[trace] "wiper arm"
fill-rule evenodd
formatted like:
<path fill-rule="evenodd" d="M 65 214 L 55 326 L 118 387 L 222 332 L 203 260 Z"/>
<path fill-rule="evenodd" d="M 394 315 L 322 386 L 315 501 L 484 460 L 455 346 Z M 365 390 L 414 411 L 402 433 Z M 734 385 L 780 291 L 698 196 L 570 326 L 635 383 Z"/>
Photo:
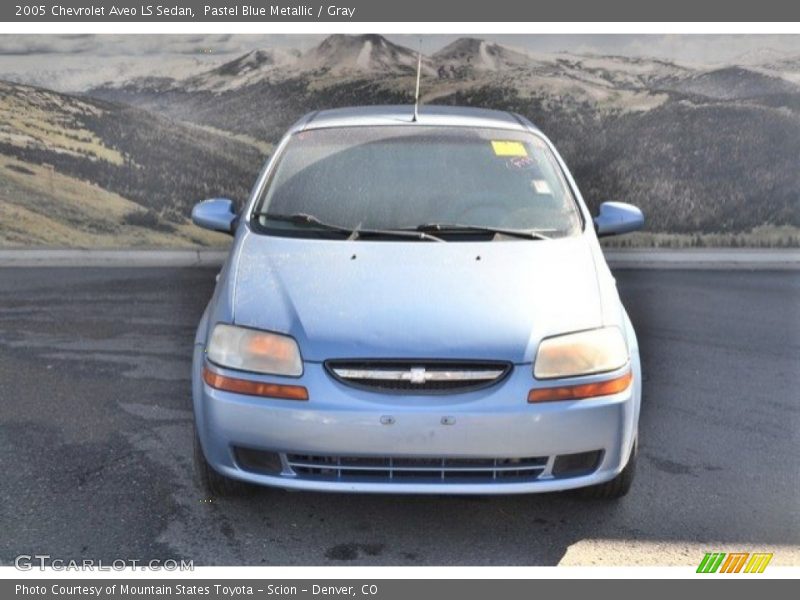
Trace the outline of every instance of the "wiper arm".
<path fill-rule="evenodd" d="M 425 223 L 415 227 L 415 231 L 429 232 L 452 233 L 492 233 L 525 239 L 544 240 L 549 240 L 553 238 L 544 234 L 542 230 L 526 230 L 508 229 L 489 226 L 484 226 L 460 224 L 434 223 Z"/>
<path fill-rule="evenodd" d="M 420 240 L 424 240 L 440 242 L 445 242 L 446 240 L 426 232 L 420 231 L 413 231 L 393 229 L 363 229 L 359 228 L 352 231 L 351 239 L 357 239 L 363 236 L 392 236 Z"/>
<path fill-rule="evenodd" d="M 307 225 L 331 231 L 335 231 L 348 235 L 348 240 L 355 240 L 362 236 L 381 235 L 442 242 L 446 241 L 425 231 L 415 231 L 388 229 L 363 229 L 359 227 L 351 228 L 325 222 L 313 215 L 305 213 L 281 214 L 266 212 L 253 212 L 251 217 L 262 217 L 270 220 L 288 222 L 297 225 Z"/>
<path fill-rule="evenodd" d="M 251 217 L 262 217 L 271 220 L 291 223 L 297 225 L 311 225 L 319 228 L 349 234 L 353 233 L 350 228 L 324 222 L 314 215 L 304 213 L 282 214 L 266 212 L 254 212 Z"/>

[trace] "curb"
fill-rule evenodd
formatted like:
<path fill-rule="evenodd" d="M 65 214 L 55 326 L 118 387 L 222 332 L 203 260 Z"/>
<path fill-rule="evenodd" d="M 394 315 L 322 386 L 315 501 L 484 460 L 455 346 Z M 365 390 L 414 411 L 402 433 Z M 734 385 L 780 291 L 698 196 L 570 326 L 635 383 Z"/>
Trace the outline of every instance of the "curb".
<path fill-rule="evenodd" d="M 118 268 L 131 267 L 205 267 L 220 266 L 228 254 L 227 250 L 149 250 L 132 249 L 128 250 L 116 249 L 110 250 L 86 249 L 0 249 L 0 267 L 114 267 Z"/>
<path fill-rule="evenodd" d="M 800 270 L 800 249 L 684 249 L 610 249 L 604 249 L 605 258 L 611 267 L 617 269 L 669 269 L 692 270 Z"/>
<path fill-rule="evenodd" d="M 136 249 L 49 249 L 0 249 L 0 267 L 116 267 L 219 267 L 227 257 L 228 250 Z M 680 250 L 658 249 L 606 249 L 604 253 L 610 266 L 615 269 L 662 269 L 761 270 L 800 270 L 800 249 L 694 249 Z"/>

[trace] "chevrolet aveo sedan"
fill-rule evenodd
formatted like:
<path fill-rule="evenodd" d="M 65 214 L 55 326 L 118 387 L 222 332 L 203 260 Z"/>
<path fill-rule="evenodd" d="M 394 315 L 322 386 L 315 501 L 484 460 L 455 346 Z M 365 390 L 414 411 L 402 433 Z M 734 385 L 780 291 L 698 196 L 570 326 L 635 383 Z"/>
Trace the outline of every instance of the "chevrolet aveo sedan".
<path fill-rule="evenodd" d="M 197 332 L 192 363 L 196 469 L 211 495 L 233 494 L 256 484 L 299 490 L 400 493 L 471 494 L 536 493 L 581 488 L 590 496 L 613 499 L 627 493 L 634 475 L 642 381 L 636 337 L 600 248 L 597 237 L 635 230 L 644 223 L 640 210 L 623 203 L 604 203 L 593 220 L 566 166 L 548 139 L 519 115 L 487 110 L 430 106 L 415 115 L 412 107 L 351 108 L 315 112 L 299 120 L 279 143 L 240 213 L 224 198 L 196 204 L 191 216 L 198 226 L 234 234 L 233 244 Z"/>

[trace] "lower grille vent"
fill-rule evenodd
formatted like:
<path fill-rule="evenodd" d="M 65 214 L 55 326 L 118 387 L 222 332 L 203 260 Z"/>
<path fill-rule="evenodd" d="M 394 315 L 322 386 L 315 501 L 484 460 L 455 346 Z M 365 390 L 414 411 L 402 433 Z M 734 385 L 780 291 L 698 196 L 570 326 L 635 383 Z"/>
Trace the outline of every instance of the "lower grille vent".
<path fill-rule="evenodd" d="M 459 482 L 525 481 L 535 479 L 543 472 L 547 462 L 547 457 L 513 458 L 459 458 L 431 457 L 415 458 L 326 456 L 299 454 L 287 454 L 288 465 L 299 476 L 312 479 L 362 481 L 436 481 Z"/>

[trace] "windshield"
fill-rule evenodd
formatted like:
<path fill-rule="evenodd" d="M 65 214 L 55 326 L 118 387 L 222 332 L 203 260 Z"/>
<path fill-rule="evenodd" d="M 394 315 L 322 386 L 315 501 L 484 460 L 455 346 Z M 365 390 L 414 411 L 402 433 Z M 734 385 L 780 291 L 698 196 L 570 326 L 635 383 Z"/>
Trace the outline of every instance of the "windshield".
<path fill-rule="evenodd" d="M 419 230 L 443 232 L 482 228 L 537 232 L 547 239 L 572 235 L 580 230 L 581 221 L 576 204 L 551 151 L 540 138 L 527 132 L 490 129 L 404 125 L 398 126 L 332 128 L 297 132 L 290 138 L 254 211 L 254 222 L 277 234 L 344 234 L 349 230 Z"/>

